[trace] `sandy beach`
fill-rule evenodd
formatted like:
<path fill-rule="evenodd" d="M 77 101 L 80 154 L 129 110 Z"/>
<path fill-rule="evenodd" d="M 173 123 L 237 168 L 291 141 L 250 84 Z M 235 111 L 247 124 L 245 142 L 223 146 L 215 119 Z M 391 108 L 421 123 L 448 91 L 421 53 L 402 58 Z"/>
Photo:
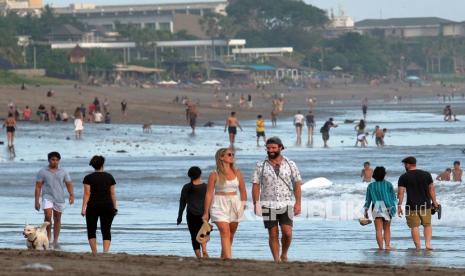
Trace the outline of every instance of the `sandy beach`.
<path fill-rule="evenodd" d="M 24 91 L 17 87 L 0 87 L 0 103 L 4 106 L 6 112 L 8 103 L 12 100 L 21 110 L 28 104 L 33 110 L 33 119 L 37 119 L 35 112 L 39 104 L 44 104 L 48 110 L 53 104 L 58 111 L 65 110 L 71 115 L 76 107 L 82 104 L 87 107 L 97 96 L 102 104 L 104 99 L 108 98 L 110 111 L 113 123 L 151 123 L 155 125 L 185 125 L 185 106 L 180 103 L 173 103 L 173 98 L 185 96 L 198 104 L 198 127 L 209 121 L 221 121 L 225 119 L 229 112 L 235 110 L 240 120 L 256 118 L 257 114 L 263 114 L 266 120 L 270 117 L 272 96 L 284 94 L 285 100 L 284 112 L 279 117 L 292 116 L 297 109 L 308 110 L 308 105 L 306 101 L 310 96 L 317 99 L 317 103 L 315 107 L 318 116 L 325 116 L 325 107 L 329 106 L 332 100 L 360 105 L 361 99 L 366 96 L 370 100 L 389 98 L 400 95 L 406 99 L 410 97 L 430 97 L 440 93 L 451 94 L 448 90 L 437 86 L 419 87 L 410 88 L 405 84 L 385 84 L 377 87 L 361 84 L 353 84 L 346 87 L 342 85 L 329 88 L 309 89 L 295 89 L 289 90 L 285 88 L 268 89 L 264 91 L 252 89 L 222 89 L 215 99 L 213 87 L 198 87 L 190 89 L 166 88 L 147 88 L 97 87 L 83 86 L 79 89 L 69 86 L 42 86 L 38 87 L 30 86 Z M 247 98 L 248 93 L 252 95 L 254 105 L 252 109 L 238 106 L 241 93 Z M 128 112 L 126 117 L 122 116 L 119 105 L 124 98 L 128 103 Z M 225 92 L 229 93 L 231 108 L 225 106 Z M 46 92 L 51 89 L 55 92 L 54 97 L 47 97 Z M 459 98 L 461 93 L 456 93 L 455 97 Z"/>
<path fill-rule="evenodd" d="M 1 275 L 31 275 L 37 272 L 36 269 L 26 267 L 35 263 L 45 264 L 53 268 L 52 272 L 42 270 L 45 275 L 167 275 L 201 275 L 221 273 L 223 275 L 341 275 L 421 275 L 429 276 L 438 275 L 463 275 L 465 270 L 448 268 L 415 266 L 402 267 L 375 265 L 334 263 L 300 262 L 293 262 L 278 264 L 266 261 L 241 260 L 225 261 L 214 259 L 199 261 L 194 258 L 171 256 L 158 256 L 115 254 L 101 254 L 95 257 L 87 253 L 70 253 L 53 251 L 45 252 L 38 252 L 19 250 L 0 250 L 0 257 Z"/>

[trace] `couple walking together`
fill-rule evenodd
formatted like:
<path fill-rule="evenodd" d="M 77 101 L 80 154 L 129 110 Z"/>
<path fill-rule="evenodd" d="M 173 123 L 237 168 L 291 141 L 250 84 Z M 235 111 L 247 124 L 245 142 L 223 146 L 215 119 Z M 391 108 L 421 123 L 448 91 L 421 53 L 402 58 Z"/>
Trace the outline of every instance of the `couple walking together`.
<path fill-rule="evenodd" d="M 410 228 L 411 234 L 416 250 L 421 250 L 420 231 L 420 225 L 424 226 L 423 227 L 426 250 L 431 250 L 432 230 L 431 219 L 432 215 L 437 211 L 440 219 L 440 206 L 437 200 L 433 180 L 430 173 L 417 168 L 417 162 L 415 157 L 410 156 L 403 159 L 402 162 L 406 171 L 398 180 L 398 187 L 397 200 L 392 183 L 385 180 L 386 171 L 384 167 L 376 167 L 373 173 L 373 177 L 376 181 L 369 184 L 366 194 L 365 209 L 365 218 L 368 218 L 368 211 L 371 205 L 372 215 L 375 222 L 376 236 L 377 243 L 380 250 L 390 250 L 391 246 L 390 242 L 391 238 L 390 224 L 397 211 L 399 217 L 405 214 L 407 226 Z M 405 192 L 407 193 L 407 198 L 405 208 L 405 213 L 402 204 Z"/>
<path fill-rule="evenodd" d="M 301 178 L 297 167 L 294 162 L 280 154 L 284 147 L 279 137 L 271 137 L 266 142 L 267 158 L 263 161 L 258 162 L 252 177 L 252 195 L 254 207 L 254 213 L 263 217 L 264 225 L 269 235 L 269 245 L 275 262 L 287 262 L 287 256 L 292 238 L 293 216 L 301 213 Z M 236 168 L 233 149 L 223 148 L 218 150 L 215 156 L 217 169 L 210 174 L 206 188 L 203 212 L 201 221 L 211 220 L 217 227 L 220 233 L 221 241 L 221 259 L 232 259 L 232 245 L 239 223 L 242 219 L 246 208 L 247 196 L 244 179 L 240 170 Z M 178 225 L 181 221 L 185 204 L 188 203 L 187 219 L 193 246 L 197 257 L 201 257 L 200 252 L 200 244 L 195 242 L 195 237 L 201 225 L 198 215 L 196 223 L 192 219 L 192 210 L 189 212 L 189 205 L 196 206 L 195 200 L 186 200 L 190 183 L 185 185 L 182 192 L 178 217 Z M 203 257 L 207 257 L 206 246 L 202 245 Z M 282 233 L 282 243 L 280 249 L 279 234 L 279 226 Z M 196 227 L 192 227 L 195 223 Z"/>

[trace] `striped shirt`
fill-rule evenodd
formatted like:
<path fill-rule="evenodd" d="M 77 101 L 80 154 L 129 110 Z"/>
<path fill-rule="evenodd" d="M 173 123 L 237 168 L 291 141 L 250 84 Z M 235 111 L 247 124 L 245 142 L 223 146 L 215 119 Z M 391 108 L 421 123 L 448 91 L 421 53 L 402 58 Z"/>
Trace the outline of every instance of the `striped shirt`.
<path fill-rule="evenodd" d="M 376 205 L 377 202 L 383 202 L 388 209 L 391 216 L 394 216 L 396 212 L 396 205 L 397 201 L 393 186 L 390 182 L 384 180 L 382 181 L 376 181 L 369 184 L 367 190 L 366 194 L 366 198 L 364 208 L 368 209 L 372 203 Z"/>

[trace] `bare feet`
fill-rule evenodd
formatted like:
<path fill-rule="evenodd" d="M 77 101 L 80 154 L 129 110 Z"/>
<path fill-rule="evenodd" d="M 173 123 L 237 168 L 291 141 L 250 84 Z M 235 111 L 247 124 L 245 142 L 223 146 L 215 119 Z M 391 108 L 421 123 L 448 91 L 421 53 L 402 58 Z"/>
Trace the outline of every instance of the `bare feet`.
<path fill-rule="evenodd" d="M 202 252 L 202 258 L 207 259 L 209 258 L 209 256 L 207 252 Z"/>
<path fill-rule="evenodd" d="M 283 254 L 280 258 L 280 260 L 283 264 L 284 263 L 288 262 L 288 257 L 287 256 L 283 256 Z"/>

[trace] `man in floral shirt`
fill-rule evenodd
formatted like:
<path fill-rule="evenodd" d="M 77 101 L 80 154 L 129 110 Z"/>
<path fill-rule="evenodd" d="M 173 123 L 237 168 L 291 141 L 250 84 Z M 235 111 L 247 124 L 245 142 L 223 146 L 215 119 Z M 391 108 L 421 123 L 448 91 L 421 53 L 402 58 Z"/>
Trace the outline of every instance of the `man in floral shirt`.
<path fill-rule="evenodd" d="M 252 194 L 254 206 L 254 211 L 256 215 L 262 215 L 265 227 L 268 231 L 270 248 L 275 262 L 286 262 L 288 251 L 292 238 L 293 215 L 298 216 L 301 212 L 301 179 L 299 171 L 295 163 L 280 154 L 284 147 L 279 137 L 271 137 L 266 142 L 266 146 L 268 158 L 257 163 L 252 179 Z M 278 223 L 281 228 L 282 236 L 282 248 L 280 253 L 279 232 Z M 295 200 L 293 199 L 294 194 Z"/>

